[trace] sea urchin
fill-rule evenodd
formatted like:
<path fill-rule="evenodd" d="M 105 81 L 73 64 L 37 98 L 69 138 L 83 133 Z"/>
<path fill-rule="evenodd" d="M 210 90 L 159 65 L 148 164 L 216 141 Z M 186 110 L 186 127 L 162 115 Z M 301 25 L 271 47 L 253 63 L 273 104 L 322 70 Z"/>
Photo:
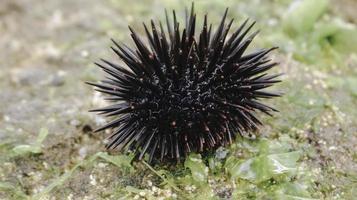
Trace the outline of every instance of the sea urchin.
<path fill-rule="evenodd" d="M 147 152 L 150 163 L 153 159 L 168 160 L 184 158 L 189 152 L 205 152 L 231 143 L 237 134 L 252 133 L 262 124 L 255 114 L 257 110 L 269 115 L 276 110 L 260 102 L 260 98 L 271 98 L 280 95 L 262 90 L 280 81 L 276 79 L 280 74 L 269 75 L 265 72 L 278 64 L 267 58 L 268 53 L 277 48 L 263 49 L 247 54 L 244 53 L 258 32 L 247 35 L 254 23 L 247 27 L 248 19 L 230 35 L 229 31 L 233 21 L 226 22 L 227 8 L 218 27 L 213 33 L 205 15 L 202 29 L 197 37 L 195 37 L 196 25 L 196 16 L 192 5 L 191 13 L 186 16 L 186 25 L 182 32 L 174 10 L 171 22 L 166 12 L 167 34 L 160 21 L 158 28 L 151 20 L 151 31 L 144 23 L 148 46 L 130 26 L 131 35 L 136 47 L 132 48 L 119 44 L 113 40 L 115 45 L 112 49 L 124 63 L 127 67 L 103 60 L 103 64 L 95 63 L 110 76 L 99 83 L 87 83 L 96 87 L 97 91 L 107 94 L 106 99 L 113 104 L 103 108 L 91 110 L 112 118 L 112 121 L 96 130 L 113 129 L 106 148 L 113 149 L 127 149 L 135 152 L 136 158 L 140 160 Z"/>

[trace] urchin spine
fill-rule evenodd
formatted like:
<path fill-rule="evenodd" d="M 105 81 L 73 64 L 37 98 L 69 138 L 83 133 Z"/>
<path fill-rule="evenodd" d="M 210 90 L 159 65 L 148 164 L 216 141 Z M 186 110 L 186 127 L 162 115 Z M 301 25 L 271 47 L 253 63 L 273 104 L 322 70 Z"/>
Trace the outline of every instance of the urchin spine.
<path fill-rule="evenodd" d="M 149 162 L 156 158 L 180 159 L 190 152 L 202 152 L 232 143 L 237 133 L 251 132 L 257 129 L 263 123 L 255 116 L 255 111 L 260 111 L 268 115 L 277 110 L 260 102 L 260 99 L 276 97 L 280 94 L 262 90 L 280 81 L 276 79 L 280 74 L 268 75 L 267 71 L 278 64 L 268 59 L 268 53 L 277 48 L 263 49 L 248 54 L 244 54 L 253 39 L 258 34 L 258 30 L 247 37 L 248 32 L 253 28 L 255 21 L 247 27 L 248 19 L 228 37 L 229 32 L 234 19 L 225 24 L 228 9 L 226 10 L 218 27 L 213 34 L 212 25 L 208 26 L 207 15 L 205 15 L 202 29 L 197 38 L 195 37 L 196 25 L 196 15 L 192 7 L 191 12 L 186 19 L 186 26 L 181 33 L 180 24 L 177 20 L 175 11 L 173 11 L 173 26 L 166 12 L 167 36 L 160 21 L 158 30 L 155 23 L 151 20 L 151 30 L 144 24 L 145 33 L 148 40 L 149 48 L 142 40 L 134 30 L 129 27 L 136 48 L 130 48 L 125 45 L 121 45 L 113 40 L 114 45 L 112 49 L 126 65 L 126 67 L 104 60 L 103 64 L 95 63 L 111 76 L 99 83 L 90 83 L 98 91 L 108 95 L 106 99 L 114 104 L 104 108 L 91 110 L 112 118 L 112 121 L 96 130 L 113 129 L 107 148 L 129 149 L 134 151 L 138 159 L 142 159 L 145 154 L 149 153 Z"/>

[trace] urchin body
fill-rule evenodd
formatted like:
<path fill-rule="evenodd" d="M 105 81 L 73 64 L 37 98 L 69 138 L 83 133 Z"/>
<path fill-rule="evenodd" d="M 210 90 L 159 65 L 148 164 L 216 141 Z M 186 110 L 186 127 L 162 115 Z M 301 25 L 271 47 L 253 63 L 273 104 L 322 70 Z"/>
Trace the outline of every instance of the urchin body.
<path fill-rule="evenodd" d="M 113 50 L 127 66 L 126 67 L 103 60 L 104 64 L 98 64 L 110 77 L 100 83 L 90 83 L 98 91 L 108 95 L 107 99 L 113 103 L 109 107 L 92 110 L 113 118 L 112 121 L 97 130 L 112 129 L 112 134 L 109 138 L 108 148 L 129 149 L 134 151 L 138 159 L 142 159 L 144 155 L 148 152 L 150 162 L 154 159 L 178 159 L 183 158 L 190 152 L 204 152 L 231 143 L 238 134 L 255 131 L 261 123 L 255 113 L 259 111 L 271 115 L 271 111 L 277 111 L 259 101 L 263 98 L 272 98 L 280 95 L 262 90 L 279 81 L 276 74 L 269 75 L 265 72 L 277 65 L 267 57 L 269 52 L 276 48 L 264 49 L 246 54 L 245 51 L 258 32 L 247 35 L 254 24 L 247 26 L 247 20 L 234 32 L 228 38 L 228 33 L 232 24 L 233 20 L 226 24 L 226 11 L 217 29 L 213 32 L 211 27 L 207 23 L 207 16 L 204 17 L 204 23 L 199 35 L 195 38 L 196 18 L 192 8 L 191 13 L 186 20 L 186 27 L 181 31 L 174 11 L 172 25 L 166 14 L 167 33 L 160 22 L 159 30 L 152 20 L 151 25 L 151 31 L 144 25 L 145 30 L 149 45 L 144 43 L 134 30 L 130 28 L 132 37 L 136 47 L 132 48 L 114 42 Z"/>

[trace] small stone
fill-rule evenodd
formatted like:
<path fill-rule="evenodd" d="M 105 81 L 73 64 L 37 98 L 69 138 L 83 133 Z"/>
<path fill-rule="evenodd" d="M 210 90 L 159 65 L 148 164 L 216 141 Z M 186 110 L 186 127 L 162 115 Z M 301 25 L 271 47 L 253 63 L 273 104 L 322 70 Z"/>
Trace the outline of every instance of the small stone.
<path fill-rule="evenodd" d="M 226 158 L 226 157 L 228 153 L 227 149 L 223 148 L 224 147 L 219 147 L 216 151 L 215 158 L 222 160 L 222 159 Z"/>
<path fill-rule="evenodd" d="M 95 186 L 97 182 L 96 181 L 95 177 L 92 175 L 89 176 L 90 180 L 90 184 L 94 186 Z"/>
<path fill-rule="evenodd" d="M 67 200 L 73 200 L 73 194 L 71 193 L 67 196 Z"/>
<path fill-rule="evenodd" d="M 46 70 L 39 68 L 28 68 L 30 69 L 17 70 L 13 70 L 11 73 L 11 78 L 12 82 L 18 85 L 25 86 L 42 84 L 47 81 L 46 80 L 45 78 L 48 77 Z"/>
<path fill-rule="evenodd" d="M 105 168 L 107 165 L 107 163 L 104 163 L 100 162 L 99 164 L 98 162 L 98 167 L 101 168 Z"/>
<path fill-rule="evenodd" d="M 338 148 L 335 146 L 330 146 L 329 149 L 331 151 L 336 150 Z"/>
<path fill-rule="evenodd" d="M 81 56 L 85 58 L 87 58 L 89 56 L 89 52 L 87 50 L 83 50 L 82 52 L 81 50 Z"/>
<path fill-rule="evenodd" d="M 151 181 L 149 179 L 147 182 L 148 186 L 152 186 L 153 185 Z"/>
<path fill-rule="evenodd" d="M 49 85 L 58 87 L 59 86 L 65 85 L 64 84 L 65 82 L 64 77 L 63 75 L 59 75 L 58 73 L 53 75 L 52 75 L 49 80 Z"/>
<path fill-rule="evenodd" d="M 74 119 L 70 121 L 70 125 L 75 126 L 75 127 L 79 126 L 81 122 L 79 120 L 75 119 Z"/>
<path fill-rule="evenodd" d="M 79 155 L 81 159 L 84 159 L 86 157 L 87 153 L 87 148 L 85 147 L 81 147 L 79 150 Z"/>
<path fill-rule="evenodd" d="M 9 122 L 10 122 L 11 118 L 9 116 L 5 115 L 3 117 L 4 121 Z"/>

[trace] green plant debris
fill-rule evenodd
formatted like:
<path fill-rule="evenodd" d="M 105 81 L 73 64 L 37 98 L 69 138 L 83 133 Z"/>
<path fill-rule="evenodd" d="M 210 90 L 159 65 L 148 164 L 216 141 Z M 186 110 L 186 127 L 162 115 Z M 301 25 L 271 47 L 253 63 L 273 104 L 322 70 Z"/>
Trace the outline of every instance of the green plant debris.
<path fill-rule="evenodd" d="M 232 161 L 234 163 L 233 166 L 228 167 L 228 170 L 232 177 L 235 178 L 237 177 L 255 182 L 261 182 L 273 178 L 274 176 L 286 173 L 291 173 L 297 170 L 296 166 L 296 162 L 299 157 L 299 152 L 290 152 L 288 153 L 275 154 L 267 155 L 263 155 L 253 158 L 247 160 L 239 164 L 238 165 L 239 161 L 229 160 L 229 165 Z"/>
<path fill-rule="evenodd" d="M 74 167 L 64 174 L 56 179 L 50 184 L 46 187 L 38 194 L 34 195 L 33 199 L 40 199 L 48 196 L 50 192 L 54 190 L 57 187 L 61 186 L 66 181 L 72 177 L 74 172 L 80 167 L 84 165 L 85 162 L 81 162 L 83 163 L 79 163 L 76 165 Z"/>
<path fill-rule="evenodd" d="M 131 164 L 131 159 L 132 161 L 133 156 L 119 155 L 111 156 L 113 155 L 108 155 L 108 153 L 100 152 L 96 154 L 96 156 L 105 160 L 113 164 L 122 169 L 124 169 L 123 168 L 128 170 L 131 172 L 135 171 Z"/>
<path fill-rule="evenodd" d="M 66 172 L 62 175 L 54 180 L 39 193 L 34 195 L 31 199 L 39 199 L 43 198 L 48 197 L 53 190 L 62 185 L 69 179 L 73 176 L 73 173 L 77 170 L 82 167 L 88 167 L 88 166 L 93 164 L 99 158 L 103 159 L 108 162 L 113 164 L 121 169 L 133 171 L 134 169 L 131 165 L 130 163 L 132 159 L 132 157 L 123 155 L 111 156 L 104 152 L 98 152 L 98 153 L 88 158 L 77 164 L 68 171 Z M 20 190 L 18 190 L 9 184 L 5 183 L 1 183 L 0 186 L 0 191 L 3 190 L 9 190 L 14 191 L 17 196 L 24 197 L 23 192 L 22 194 Z M 37 142 L 41 142 L 45 139 L 45 134 L 40 134 L 41 136 L 37 141 Z"/>
<path fill-rule="evenodd" d="M 166 174 L 167 172 L 162 170 L 158 171 L 153 168 L 147 163 L 144 160 L 143 162 L 149 169 L 163 180 L 163 184 L 166 184 L 173 188 L 174 190 L 179 191 L 181 190 L 177 187 L 172 179 L 173 178 L 166 178 L 167 174 Z"/>
<path fill-rule="evenodd" d="M 253 157 L 246 160 L 242 160 L 238 159 L 234 156 L 228 157 L 226 162 L 225 167 L 233 179 L 238 178 L 244 179 L 252 182 L 259 183 L 270 179 L 282 174 L 296 174 L 297 168 L 298 168 L 297 163 L 300 157 L 301 152 L 297 151 L 293 151 L 289 152 L 283 151 L 279 152 L 278 147 L 282 145 L 266 141 L 265 141 L 260 143 L 257 148 L 260 149 L 257 155 Z"/>
<path fill-rule="evenodd" d="M 306 176 L 306 173 L 302 170 L 298 161 L 301 157 L 301 152 L 297 151 L 289 151 L 290 145 L 283 142 L 263 140 L 258 143 L 254 143 L 253 146 L 258 150 L 253 158 L 245 159 L 240 160 L 234 156 L 229 156 L 225 164 L 225 168 L 230 175 L 237 183 L 237 187 L 233 194 L 233 198 L 246 199 L 264 199 L 270 197 L 274 197 L 274 199 L 313 199 L 309 191 L 311 188 L 311 184 L 298 177 Z"/>
<path fill-rule="evenodd" d="M 200 183 L 203 182 L 207 182 L 208 171 L 208 167 L 204 164 L 201 158 L 201 155 L 197 154 L 190 154 L 190 155 L 186 160 L 184 164 L 185 167 L 190 169 L 193 180 L 194 180 Z"/>
<path fill-rule="evenodd" d="M 35 143 L 30 145 L 22 144 L 24 145 L 19 145 L 15 146 L 12 150 L 12 152 L 15 156 L 19 156 L 24 155 L 30 153 L 34 154 L 38 154 L 42 152 L 42 144 L 48 134 L 48 130 L 44 128 L 42 128 L 39 133 L 38 137 L 36 139 Z"/>
<path fill-rule="evenodd" d="M 348 91 L 352 95 L 355 97 L 357 97 L 357 78 L 355 77 L 330 77 L 327 81 L 326 80 L 328 87 L 334 89 L 332 88 L 344 89 Z"/>
<path fill-rule="evenodd" d="M 283 19 L 283 24 L 284 28 L 288 33 L 292 35 L 297 34 L 306 34 L 313 29 L 315 23 L 322 14 L 327 10 L 328 4 L 328 0 L 317 0 L 313 1 L 307 0 L 299 0 L 301 1 L 296 1 L 291 4 Z"/>
<path fill-rule="evenodd" d="M 0 182 L 0 191 L 6 191 L 10 192 L 12 197 L 15 199 L 28 199 L 28 196 L 18 188 L 15 187 L 9 183 L 4 182 Z"/>

